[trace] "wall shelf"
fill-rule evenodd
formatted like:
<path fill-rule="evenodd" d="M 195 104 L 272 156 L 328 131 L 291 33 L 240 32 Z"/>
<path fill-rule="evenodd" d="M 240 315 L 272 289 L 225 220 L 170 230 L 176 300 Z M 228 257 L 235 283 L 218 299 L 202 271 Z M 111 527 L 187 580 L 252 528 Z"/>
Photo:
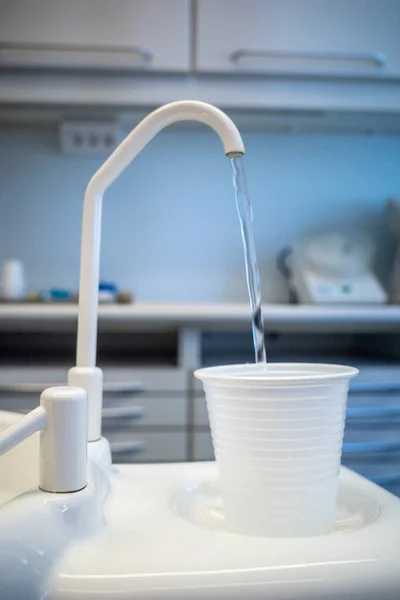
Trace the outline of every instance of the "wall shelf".
<path fill-rule="evenodd" d="M 138 303 L 130 305 L 100 305 L 99 310 L 100 327 L 111 329 L 166 329 L 188 328 L 214 330 L 244 330 L 250 326 L 250 310 L 248 304 L 220 303 L 199 304 L 195 303 Z M 303 331 L 366 332 L 400 332 L 400 306 L 324 306 L 277 304 L 266 304 L 263 309 L 266 332 Z M 0 330 L 22 330 L 44 328 L 63 325 L 75 326 L 77 317 L 77 306 L 71 304 L 55 305 L 43 304 L 2 304 L 0 308 Z"/>

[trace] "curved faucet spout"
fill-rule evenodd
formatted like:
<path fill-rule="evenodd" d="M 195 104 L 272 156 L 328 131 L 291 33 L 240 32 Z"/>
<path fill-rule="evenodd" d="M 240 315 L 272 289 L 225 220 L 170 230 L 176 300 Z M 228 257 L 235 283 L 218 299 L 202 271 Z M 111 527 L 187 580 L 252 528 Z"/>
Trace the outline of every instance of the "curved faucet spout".
<path fill-rule="evenodd" d="M 235 125 L 227 115 L 215 107 L 206 103 L 195 101 L 180 101 L 165 105 L 151 113 L 139 123 L 135 129 L 130 133 L 95 174 L 89 183 L 85 195 L 83 219 L 79 300 L 77 349 L 77 366 L 70 370 L 69 383 L 84 388 L 88 395 L 89 417 L 89 428 L 88 437 L 90 441 L 98 439 L 101 434 L 101 410 L 102 404 L 101 389 L 102 383 L 99 369 L 95 368 L 97 339 L 98 299 L 102 198 L 105 191 L 154 136 L 165 127 L 175 122 L 185 120 L 195 120 L 206 124 L 216 131 L 223 143 L 225 153 L 229 156 L 244 154 L 244 146 L 240 135 Z"/>
<path fill-rule="evenodd" d="M 185 120 L 193 120 L 201 122 L 213 128 L 221 139 L 224 146 L 225 155 L 244 154 L 244 146 L 240 135 L 234 123 L 224 112 L 209 104 L 197 101 L 179 101 L 164 105 L 151 113 L 141 121 L 123 141 L 95 174 L 89 183 L 86 194 L 85 206 L 88 194 L 103 194 L 112 183 L 158 132 L 173 123 Z"/>

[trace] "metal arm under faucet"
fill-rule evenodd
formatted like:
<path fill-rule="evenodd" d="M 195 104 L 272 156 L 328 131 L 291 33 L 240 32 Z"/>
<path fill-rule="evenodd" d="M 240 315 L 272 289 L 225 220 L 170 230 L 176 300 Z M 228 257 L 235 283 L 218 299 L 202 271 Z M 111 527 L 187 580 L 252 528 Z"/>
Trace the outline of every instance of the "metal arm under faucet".
<path fill-rule="evenodd" d="M 79 300 L 77 350 L 77 366 L 70 369 L 68 377 L 69 384 L 85 389 L 88 395 L 88 441 L 96 441 L 101 435 L 102 387 L 102 371 L 95 366 L 96 361 L 99 275 L 101 224 L 102 198 L 105 191 L 157 133 L 170 124 L 184 120 L 194 120 L 207 124 L 217 132 L 223 143 L 226 156 L 244 155 L 244 146 L 240 135 L 235 125 L 227 115 L 212 105 L 197 101 L 180 101 L 165 105 L 151 113 L 141 121 L 117 148 L 95 174 L 89 183 L 85 195 L 83 219 Z"/>

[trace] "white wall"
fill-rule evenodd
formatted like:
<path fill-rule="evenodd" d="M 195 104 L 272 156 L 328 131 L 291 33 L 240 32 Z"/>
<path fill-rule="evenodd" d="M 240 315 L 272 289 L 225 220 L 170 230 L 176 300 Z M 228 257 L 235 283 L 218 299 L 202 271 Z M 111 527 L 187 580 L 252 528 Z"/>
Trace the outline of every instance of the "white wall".
<path fill-rule="evenodd" d="M 245 298 L 245 282 L 240 234 L 234 201 L 229 164 L 215 135 L 207 131 L 170 131 L 161 133 L 106 194 L 104 203 L 103 238 L 101 273 L 103 279 L 115 281 L 123 288 L 132 289 L 139 300 L 240 300 Z M 359 225 L 371 231 L 381 240 L 384 229 L 382 212 L 385 199 L 391 195 L 400 195 L 400 139 L 387 137 L 256 134 L 243 132 L 247 151 L 246 166 L 255 219 L 256 245 L 259 258 L 265 299 L 271 301 L 286 299 L 286 291 L 275 271 L 274 263 L 277 252 L 304 232 L 316 227 L 333 226 L 354 228 Z M 93 158 L 74 158 L 58 153 L 56 130 L 52 129 L 4 128 L 0 130 L 0 260 L 17 256 L 25 260 L 31 288 L 44 289 L 53 286 L 77 287 L 78 281 L 82 201 L 86 183 L 101 161 Z"/>

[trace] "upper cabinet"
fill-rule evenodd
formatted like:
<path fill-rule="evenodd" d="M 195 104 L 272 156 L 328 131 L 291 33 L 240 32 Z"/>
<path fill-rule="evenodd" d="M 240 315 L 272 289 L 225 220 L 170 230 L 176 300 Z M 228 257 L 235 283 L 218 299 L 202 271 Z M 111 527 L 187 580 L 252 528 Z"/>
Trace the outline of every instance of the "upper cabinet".
<path fill-rule="evenodd" d="M 185 72 L 189 69 L 190 59 L 189 29 L 190 25 L 190 0 L 6 0 L 0 4 L 0 67 L 76 69 L 80 68 L 105 70 L 156 71 Z"/>
<path fill-rule="evenodd" d="M 305 121 L 315 115 L 317 129 L 336 127 L 323 115 L 337 113 L 337 126 L 354 131 L 356 111 L 366 116 L 360 119 L 359 130 L 399 132 L 400 113 L 400 0 L 0 0 L 0 111 L 6 121 L 26 106 L 43 111 L 48 107 L 57 107 L 54 114 L 62 114 L 63 106 L 108 107 L 116 112 L 157 105 L 184 98 L 203 100 L 227 109 L 308 112 L 306 120 L 296 121 L 283 117 L 285 127 L 308 127 Z M 379 122 L 374 119 L 377 114 L 384 115 Z"/>
<path fill-rule="evenodd" d="M 271 75 L 367 78 L 400 78 L 400 0 L 196 0 L 196 69 L 201 72 L 252 73 Z"/>

